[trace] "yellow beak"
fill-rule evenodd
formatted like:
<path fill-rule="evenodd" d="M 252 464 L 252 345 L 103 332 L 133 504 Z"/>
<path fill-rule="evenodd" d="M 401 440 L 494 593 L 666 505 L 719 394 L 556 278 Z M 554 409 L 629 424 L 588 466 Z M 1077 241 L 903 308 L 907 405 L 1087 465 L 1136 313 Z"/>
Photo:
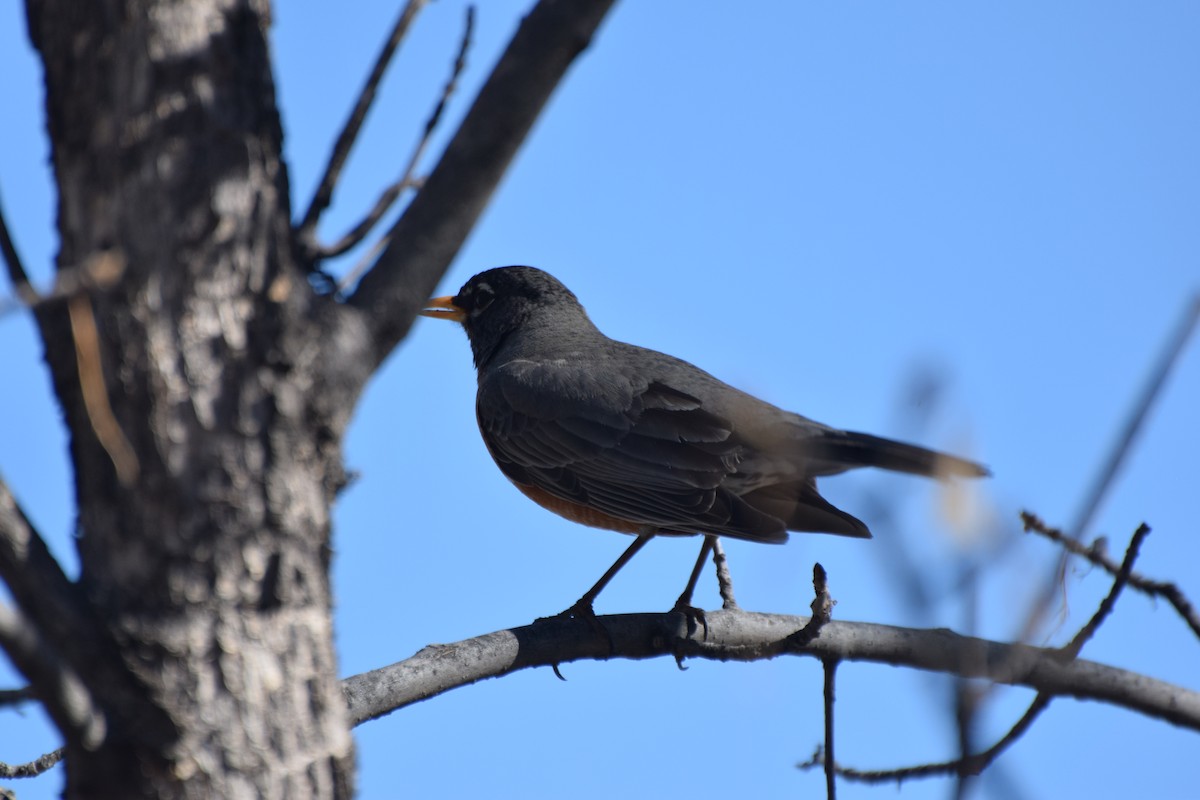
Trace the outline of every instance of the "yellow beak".
<path fill-rule="evenodd" d="M 449 320 L 461 323 L 465 321 L 467 314 L 463 309 L 454 304 L 452 296 L 444 296 L 430 299 L 426 304 L 426 308 L 418 313 L 421 315 L 432 318 Z"/>

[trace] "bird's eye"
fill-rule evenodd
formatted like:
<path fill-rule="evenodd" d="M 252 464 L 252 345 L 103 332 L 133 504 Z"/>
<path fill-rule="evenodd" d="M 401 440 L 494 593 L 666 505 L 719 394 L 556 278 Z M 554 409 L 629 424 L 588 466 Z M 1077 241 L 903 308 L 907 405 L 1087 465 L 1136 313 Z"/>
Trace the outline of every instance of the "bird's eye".
<path fill-rule="evenodd" d="M 473 306 L 473 312 L 478 313 L 484 311 L 487 307 L 491 305 L 495 298 L 493 291 L 487 285 L 480 285 L 475 294 Z"/>

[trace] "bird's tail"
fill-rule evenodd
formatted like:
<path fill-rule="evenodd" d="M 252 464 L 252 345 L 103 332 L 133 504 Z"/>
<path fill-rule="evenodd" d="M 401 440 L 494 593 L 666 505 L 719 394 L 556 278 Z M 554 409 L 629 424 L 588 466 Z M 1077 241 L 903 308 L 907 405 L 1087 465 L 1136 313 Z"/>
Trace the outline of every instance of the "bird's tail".
<path fill-rule="evenodd" d="M 857 467 L 874 467 L 935 478 L 944 478 L 952 476 L 985 477 L 991 474 L 987 468 L 973 461 L 921 447 L 863 433 L 832 430 L 805 443 L 806 456 L 816 461 L 829 463 L 837 471 Z"/>

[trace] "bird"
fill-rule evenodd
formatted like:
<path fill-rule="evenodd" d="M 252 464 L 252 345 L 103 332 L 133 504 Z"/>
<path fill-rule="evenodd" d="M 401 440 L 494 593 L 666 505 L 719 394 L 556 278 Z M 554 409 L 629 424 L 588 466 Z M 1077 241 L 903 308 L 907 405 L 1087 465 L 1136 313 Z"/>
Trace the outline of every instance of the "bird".
<path fill-rule="evenodd" d="M 822 498 L 815 479 L 865 466 L 935 478 L 988 476 L 988 468 L 967 459 L 872 435 L 835 428 L 783 409 L 733 387 L 688 362 L 657 351 L 611 339 L 595 326 L 574 293 L 549 273 L 527 265 L 491 268 L 470 278 L 455 295 L 431 298 L 420 315 L 459 322 L 466 332 L 477 373 L 476 417 L 485 446 L 502 473 L 527 497 L 569 521 L 637 536 L 605 574 L 562 615 L 595 619 L 592 603 L 616 573 L 655 535 L 703 535 L 704 542 L 689 581 L 673 608 L 703 622 L 703 612 L 690 606 L 696 581 L 719 536 L 774 545 L 787 541 L 789 532 L 823 533 L 867 539 L 872 535 L 865 523 Z"/>

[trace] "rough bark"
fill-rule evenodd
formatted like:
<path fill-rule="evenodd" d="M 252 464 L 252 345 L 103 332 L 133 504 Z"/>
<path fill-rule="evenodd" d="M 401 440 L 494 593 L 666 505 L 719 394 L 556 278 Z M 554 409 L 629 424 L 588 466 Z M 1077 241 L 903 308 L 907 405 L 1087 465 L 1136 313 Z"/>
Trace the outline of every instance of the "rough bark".
<path fill-rule="evenodd" d="M 267 47 L 265 3 L 31 2 L 28 7 L 30 34 L 45 63 L 48 126 L 59 193 L 60 273 L 109 260 L 124 268 L 113 286 L 88 293 L 82 308 L 94 317 L 111 415 L 135 458 L 135 469 L 120 471 L 79 380 L 77 337 L 60 303 L 40 313 L 48 360 L 69 429 L 79 517 L 80 586 L 115 668 L 95 676 L 87 650 L 63 652 L 104 707 L 109 733 L 105 746 L 91 752 L 67 740 L 67 796 L 331 796 L 348 793 L 352 754 L 332 643 L 328 571 L 329 507 L 342 476 L 338 437 L 344 423 L 310 401 L 323 359 L 312 320 L 319 304 L 292 255 L 287 177 Z M 106 677 L 121 673 L 122 692 L 115 696 Z"/>

